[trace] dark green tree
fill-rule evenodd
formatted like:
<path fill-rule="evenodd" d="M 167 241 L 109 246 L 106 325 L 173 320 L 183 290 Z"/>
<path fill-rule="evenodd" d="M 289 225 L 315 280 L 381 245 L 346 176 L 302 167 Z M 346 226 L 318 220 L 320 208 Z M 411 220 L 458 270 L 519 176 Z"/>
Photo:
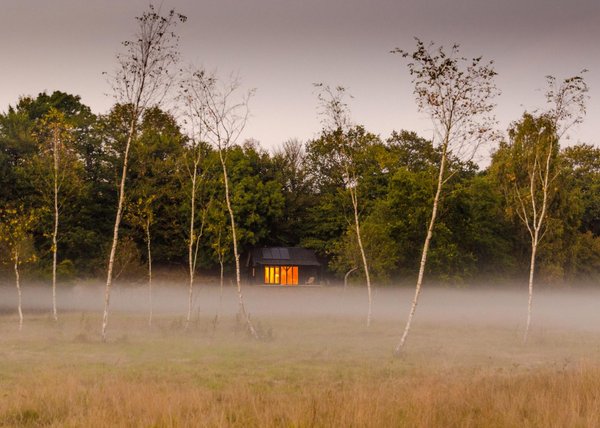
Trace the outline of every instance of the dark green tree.
<path fill-rule="evenodd" d="M 162 247 L 173 245 L 173 237 L 169 234 L 174 232 L 172 225 L 177 221 L 176 211 L 177 205 L 173 199 L 173 195 L 178 195 L 178 183 L 176 179 L 177 163 L 183 151 L 185 141 L 174 118 L 156 107 L 145 110 L 137 137 L 132 146 L 131 156 L 132 162 L 129 176 L 131 183 L 125 220 L 138 231 L 143 231 L 143 240 L 146 251 L 146 257 L 149 298 L 149 325 L 151 325 L 153 312 L 152 299 L 152 268 L 153 256 L 152 243 L 158 239 Z"/>

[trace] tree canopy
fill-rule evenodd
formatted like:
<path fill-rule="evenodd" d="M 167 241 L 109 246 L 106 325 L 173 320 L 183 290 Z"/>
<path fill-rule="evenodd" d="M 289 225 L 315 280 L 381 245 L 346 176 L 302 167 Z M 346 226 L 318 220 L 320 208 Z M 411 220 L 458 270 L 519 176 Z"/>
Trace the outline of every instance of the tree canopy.
<path fill-rule="evenodd" d="M 40 211 L 30 233 L 37 260 L 25 266 L 28 276 L 50 277 L 51 245 L 48 233 L 51 217 L 43 208 L 46 204 L 38 184 L 50 181 L 50 169 L 38 167 L 44 148 L 38 144 L 41 127 L 51 111 L 58 112 L 70 129 L 70 174 L 64 185 L 66 199 L 61 208 L 61 235 L 58 274 L 61 279 L 99 275 L 105 265 L 112 227 L 111 212 L 116 203 L 120 158 L 127 132 L 128 104 L 115 104 L 107 114 L 95 115 L 76 95 L 58 92 L 23 98 L 0 115 L 0 204 L 6 207 L 23 205 Z M 301 246 L 312 248 L 328 263 L 328 278 L 340 278 L 357 263 L 350 199 L 345 195 L 343 174 L 334 145 L 335 134 L 326 132 L 309 141 L 288 140 L 271 153 L 252 140 L 226 147 L 232 204 L 238 216 L 238 239 L 242 256 L 255 246 Z M 414 277 L 435 186 L 440 147 L 409 130 L 398 130 L 383 138 L 360 126 L 353 126 L 346 131 L 356 160 L 366 252 L 371 261 L 374 278 L 380 284 L 409 281 Z M 447 187 L 432 244 L 428 275 L 436 281 L 465 282 L 479 278 L 510 280 L 527 275 L 527 236 L 504 196 L 511 179 L 510 171 L 523 171 L 518 163 L 527 161 L 524 149 L 510 148 L 505 141 L 497 146 L 490 165 L 481 171 L 474 163 L 450 157 L 447 165 L 453 176 Z M 122 275 L 142 276 L 145 259 L 145 240 L 139 220 L 152 215 L 153 264 L 159 268 L 184 269 L 189 205 L 184 179 L 186 159 L 192 149 L 178 122 L 171 114 L 156 107 L 147 109 L 138 124 L 131 151 L 131 165 L 123 228 L 124 244 L 121 250 Z M 540 273 L 544 282 L 554 282 L 598 279 L 600 262 L 600 149 L 588 143 L 554 149 L 561 175 L 550 211 L 551 230 L 540 247 Z M 205 176 L 196 201 L 198 210 L 205 211 L 207 224 L 199 249 L 198 268 L 208 273 L 218 271 L 220 254 L 224 255 L 226 272 L 231 272 L 233 258 L 227 238 L 230 233 L 222 201 L 223 183 L 217 150 L 205 143 L 200 168 Z M 537 119 L 528 115 L 508 132 L 516 139 L 523 126 L 535 125 Z M 1 266 L 7 276 L 10 267 L 5 263 Z M 351 276 L 358 281 L 360 271 Z"/>

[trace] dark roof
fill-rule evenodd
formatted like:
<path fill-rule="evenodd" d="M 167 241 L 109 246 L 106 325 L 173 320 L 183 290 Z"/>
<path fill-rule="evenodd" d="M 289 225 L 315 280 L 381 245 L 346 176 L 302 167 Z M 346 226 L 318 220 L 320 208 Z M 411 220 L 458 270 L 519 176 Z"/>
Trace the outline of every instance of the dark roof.
<path fill-rule="evenodd" d="M 247 266 L 255 266 L 259 264 L 264 265 L 287 265 L 310 266 L 321 266 L 313 250 L 296 247 L 269 247 L 265 248 L 254 248 L 249 255 Z"/>

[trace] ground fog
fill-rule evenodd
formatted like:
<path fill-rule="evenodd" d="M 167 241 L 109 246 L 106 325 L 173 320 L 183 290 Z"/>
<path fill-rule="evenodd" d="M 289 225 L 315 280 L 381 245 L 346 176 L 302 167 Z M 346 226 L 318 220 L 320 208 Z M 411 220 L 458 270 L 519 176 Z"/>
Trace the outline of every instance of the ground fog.
<path fill-rule="evenodd" d="M 423 288 L 415 322 L 440 325 L 491 326 L 519 329 L 524 327 L 527 307 L 527 290 L 523 287 L 493 287 L 484 285 L 460 288 L 435 286 Z M 243 291 L 248 310 L 253 318 L 270 317 L 298 317 L 305 318 L 329 316 L 355 318 L 366 317 L 367 307 L 366 289 L 362 287 L 268 287 L 247 286 Z M 600 288 L 573 288 L 536 290 L 534 305 L 534 327 L 546 329 L 566 329 L 600 332 Z M 217 315 L 234 316 L 238 309 L 238 301 L 236 289 L 231 286 L 197 285 L 194 290 L 193 311 L 197 316 L 208 317 Z M 67 312 L 101 312 L 104 304 L 104 288 L 99 282 L 58 286 L 58 311 Z M 373 315 L 375 320 L 397 322 L 399 326 L 406 318 L 414 291 L 409 287 L 380 287 L 375 289 Z M 187 288 L 183 283 L 161 282 L 153 286 L 153 309 L 155 315 L 184 316 L 187 309 Z M 148 290 L 145 286 L 122 283 L 115 286 L 111 295 L 111 311 L 120 313 L 143 314 L 149 310 Z M 23 307 L 25 314 L 49 312 L 51 308 L 51 291 L 49 286 L 24 284 L 23 289 Z M 16 290 L 6 282 L 0 289 L 0 313 L 8 314 L 16 312 L 17 298 Z"/>
<path fill-rule="evenodd" d="M 0 426 L 109 426 L 212 427 L 351 426 L 464 427 L 499 426 L 539 427 L 600 426 L 600 310 L 600 291 L 592 288 L 540 290 L 535 296 L 533 329 L 527 344 L 522 341 L 526 318 L 527 292 L 523 287 L 493 287 L 484 285 L 461 288 L 425 287 L 405 352 L 398 358 L 392 354 L 402 331 L 414 290 L 407 287 L 376 288 L 371 327 L 366 328 L 367 298 L 365 287 L 244 288 L 245 302 L 261 338 L 253 339 L 237 316 L 238 303 L 234 286 L 198 285 L 195 289 L 193 321 L 186 330 L 187 290 L 184 283 L 156 283 L 154 298 L 154 322 L 148 326 L 148 290 L 143 286 L 119 283 L 113 289 L 107 343 L 103 343 L 100 336 L 104 289 L 101 283 L 61 285 L 58 292 L 59 322 L 52 320 L 50 287 L 23 284 L 24 326 L 19 332 L 16 310 L 16 290 L 8 284 L 0 287 Z"/>

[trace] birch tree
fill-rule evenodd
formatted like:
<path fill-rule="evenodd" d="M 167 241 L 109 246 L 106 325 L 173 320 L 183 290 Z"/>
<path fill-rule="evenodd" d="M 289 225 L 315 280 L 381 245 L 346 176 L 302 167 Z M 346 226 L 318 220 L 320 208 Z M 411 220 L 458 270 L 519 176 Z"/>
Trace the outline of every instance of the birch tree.
<path fill-rule="evenodd" d="M 147 11 L 137 18 L 138 30 L 132 40 L 123 42 L 125 52 L 117 55 L 118 68 L 111 80 L 115 98 L 118 103 L 130 105 L 129 126 L 122 158 L 122 170 L 118 193 L 118 201 L 108 262 L 104 301 L 104 308 L 101 334 L 104 341 L 106 340 L 106 330 L 108 322 L 109 307 L 115 257 L 119 235 L 119 229 L 122 218 L 125 199 L 125 189 L 130 147 L 135 138 L 140 118 L 148 107 L 159 105 L 166 95 L 173 80 L 172 69 L 178 59 L 178 37 L 173 30 L 177 24 L 185 22 L 186 17 L 171 10 L 165 15 L 150 5 Z"/>
<path fill-rule="evenodd" d="M 208 223 L 213 240 L 211 247 L 219 263 L 220 272 L 219 279 L 219 301 L 214 321 L 215 328 L 218 323 L 222 306 L 222 302 L 224 281 L 224 266 L 229 247 L 226 242 L 230 239 L 229 227 L 228 229 L 227 223 L 226 212 L 220 204 L 213 203 L 209 212 L 210 216 L 210 219 Z"/>
<path fill-rule="evenodd" d="M 549 108 L 537 116 L 525 113 L 520 122 L 514 124 L 509 132 L 510 144 L 506 147 L 508 154 L 504 181 L 507 188 L 505 192 L 516 214 L 528 232 L 531 246 L 528 281 L 528 304 L 526 325 L 523 340 L 527 342 L 531 327 L 536 261 L 540 244 L 547 231 L 549 211 L 558 190 L 556 182 L 560 172 L 559 144 L 571 127 L 582 122 L 585 115 L 588 86 L 580 73 L 559 83 L 554 76 L 547 76 L 547 85 L 546 98 Z"/>
<path fill-rule="evenodd" d="M 5 247 L 15 275 L 15 285 L 17 292 L 17 307 L 19 318 L 19 331 L 22 331 L 23 322 L 22 299 L 20 272 L 20 266 L 24 263 L 35 261 L 36 257 L 33 247 L 33 243 L 30 234 L 37 219 L 37 212 L 33 210 L 28 211 L 22 206 L 15 208 L 7 208 L 0 212 L 0 243 Z"/>
<path fill-rule="evenodd" d="M 147 268 L 148 304 L 148 324 L 151 328 L 153 319 L 153 284 L 152 261 L 152 235 L 151 230 L 154 223 L 154 204 L 157 198 L 156 194 L 140 196 L 137 200 L 129 204 L 128 211 L 127 220 L 133 225 L 143 230 L 144 240 L 146 246 Z"/>
<path fill-rule="evenodd" d="M 229 81 L 220 81 L 215 74 L 209 73 L 201 69 L 192 72 L 182 85 L 182 98 L 202 129 L 203 138 L 216 149 L 222 169 L 225 201 L 229 217 L 236 272 L 236 282 L 240 312 L 246 323 L 248 331 L 254 338 L 258 338 L 258 334 L 251 321 L 244 303 L 241 280 L 240 257 L 238 250 L 238 240 L 236 232 L 236 220 L 231 201 L 231 192 L 227 167 L 227 153 L 237 141 L 245 127 L 249 116 L 249 101 L 254 91 L 241 94 L 240 79 L 232 77 Z"/>
<path fill-rule="evenodd" d="M 196 214 L 196 200 L 198 181 L 198 170 L 200 158 L 198 150 L 194 150 L 193 163 L 191 171 L 188 171 L 191 180 L 190 203 L 190 218 L 188 242 L 188 268 L 189 272 L 188 299 L 188 308 L 185 327 L 188 328 L 190 322 L 192 309 L 193 297 L 193 291 L 198 251 L 198 250 L 203 227 L 198 235 L 195 230 Z"/>
<path fill-rule="evenodd" d="M 455 44 L 447 51 L 441 46 L 437 47 L 432 43 L 428 45 L 416 38 L 416 51 L 411 53 L 398 48 L 391 51 L 409 59 L 407 66 L 414 86 L 414 93 L 418 110 L 431 118 L 434 132 L 434 143 L 441 145 L 441 155 L 435 192 L 425 240 L 423 244 L 415 291 L 405 328 L 398 344 L 395 349 L 396 355 L 400 354 L 406 342 L 417 307 L 426 268 L 428 253 L 433 235 L 444 186 L 454 174 L 447 167 L 449 156 L 464 160 L 472 159 L 480 145 L 490 139 L 494 133 L 495 120 L 492 113 L 495 106 L 493 99 L 499 92 L 495 85 L 494 79 L 496 75 L 492 62 L 483 62 L 482 57 L 468 59 L 459 55 L 459 46 Z"/>
<path fill-rule="evenodd" d="M 179 96 L 184 106 L 184 121 L 188 131 L 188 142 L 187 149 L 182 159 L 184 174 L 185 187 L 189 186 L 189 204 L 188 251 L 188 306 L 185 326 L 186 330 L 190 325 L 193 302 L 193 294 L 198 254 L 205 223 L 208 206 L 200 211 L 200 223 L 198 227 L 198 195 L 201 186 L 204 182 L 206 170 L 202 171 L 202 163 L 208 155 L 208 147 L 204 139 L 204 125 L 200 119 L 202 107 L 196 103 L 196 100 L 183 90 Z"/>
<path fill-rule="evenodd" d="M 40 167 L 51 171 L 48 175 L 44 174 L 47 179 L 39 185 L 44 188 L 39 190 L 46 196 L 51 193 L 51 198 L 44 198 L 52 206 L 53 226 L 51 235 L 52 269 L 52 314 L 54 321 L 58 320 L 56 293 L 57 277 L 57 271 L 60 213 L 64 195 L 64 184 L 71 185 L 75 181 L 76 167 L 75 157 L 71 147 L 74 139 L 72 133 L 73 127 L 67 122 L 65 114 L 52 107 L 48 113 L 41 118 L 37 124 L 36 138 L 40 147 L 41 154 L 40 163 L 34 162 L 33 168 Z M 50 166 L 44 161 L 49 160 Z M 68 179 L 72 183 L 65 183 Z"/>
<path fill-rule="evenodd" d="M 343 171 L 343 181 L 349 194 L 352 206 L 353 224 L 367 286 L 368 306 L 366 324 L 368 328 L 371 324 L 373 299 L 370 273 L 361 233 L 359 198 L 359 176 L 355 159 L 356 151 L 350 134 L 351 122 L 348 105 L 345 100 L 346 88 L 340 85 L 334 88 L 321 84 L 316 84 L 320 106 L 320 114 L 323 119 L 324 129 L 336 137 L 338 148 L 337 157 Z"/>

